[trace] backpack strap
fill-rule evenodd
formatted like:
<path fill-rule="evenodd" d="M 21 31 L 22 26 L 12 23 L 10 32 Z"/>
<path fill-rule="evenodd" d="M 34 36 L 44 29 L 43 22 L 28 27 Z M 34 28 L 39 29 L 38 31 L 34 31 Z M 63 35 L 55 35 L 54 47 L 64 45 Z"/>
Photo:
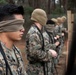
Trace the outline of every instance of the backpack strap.
<path fill-rule="evenodd" d="M 10 72 L 10 75 L 13 75 L 11 69 L 9 65 L 5 54 L 3 49 L 1 45 L 1 42 L 0 45 L 0 51 L 5 61 L 6 67 L 6 75 L 8 75 L 8 68 Z"/>

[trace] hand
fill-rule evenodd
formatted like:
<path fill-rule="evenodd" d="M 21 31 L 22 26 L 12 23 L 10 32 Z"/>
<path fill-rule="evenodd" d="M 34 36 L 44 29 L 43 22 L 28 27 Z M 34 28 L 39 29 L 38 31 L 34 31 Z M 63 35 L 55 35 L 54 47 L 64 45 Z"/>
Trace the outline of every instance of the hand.
<path fill-rule="evenodd" d="M 52 56 L 53 57 L 57 57 L 57 52 L 54 50 L 50 49 L 49 52 Z"/>
<path fill-rule="evenodd" d="M 58 41 L 54 44 L 57 46 L 61 43 Z"/>
<path fill-rule="evenodd" d="M 55 40 L 57 40 L 57 37 L 54 37 Z"/>
<path fill-rule="evenodd" d="M 67 30 L 65 27 L 65 32 Z"/>
<path fill-rule="evenodd" d="M 62 33 L 62 36 L 64 36 L 64 33 Z"/>
<path fill-rule="evenodd" d="M 59 39 L 59 35 L 56 35 L 57 39 Z"/>

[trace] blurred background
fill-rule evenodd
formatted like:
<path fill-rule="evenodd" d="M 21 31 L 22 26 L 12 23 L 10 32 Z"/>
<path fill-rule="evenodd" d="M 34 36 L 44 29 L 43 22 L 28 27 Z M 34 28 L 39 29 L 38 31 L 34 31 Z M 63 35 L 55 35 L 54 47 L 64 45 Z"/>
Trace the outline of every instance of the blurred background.
<path fill-rule="evenodd" d="M 25 13 L 24 17 L 25 21 L 24 25 L 25 29 L 25 32 L 22 40 L 18 42 L 16 42 L 16 46 L 20 48 L 22 53 L 23 58 L 25 62 L 25 68 L 28 62 L 26 58 L 25 49 L 25 45 L 26 45 L 25 41 L 25 37 L 27 32 L 29 29 L 31 25 L 30 17 L 32 12 L 35 8 L 41 8 L 45 10 L 48 16 L 48 19 L 55 18 L 63 16 L 66 16 L 67 17 L 67 21 L 65 22 L 64 27 L 66 27 L 68 30 L 68 47 L 67 44 L 67 39 L 66 41 L 63 49 L 63 53 L 61 58 L 60 59 L 59 65 L 57 66 L 57 70 L 59 74 L 57 75 L 64 75 L 64 74 L 66 67 L 67 63 L 66 65 L 68 58 L 68 54 L 70 51 L 69 52 L 69 47 L 70 45 L 69 44 L 71 43 L 72 39 L 71 40 L 73 29 L 72 31 L 74 24 L 75 26 L 76 19 L 75 15 L 76 17 L 76 0 L 0 0 L 0 5 L 10 3 L 11 4 L 22 5 L 24 8 Z"/>
<path fill-rule="evenodd" d="M 9 3 L 18 5 L 22 5 L 24 8 L 25 12 L 25 16 L 24 19 L 25 17 L 25 22 L 24 26 L 26 30 L 25 34 L 25 36 L 31 24 L 30 20 L 30 16 L 32 12 L 35 8 L 40 8 L 44 9 L 47 13 L 49 19 L 54 18 L 55 18 L 65 15 L 66 17 L 67 7 L 67 0 L 0 0 L 0 5 L 3 4 Z M 25 38 L 25 37 L 26 36 L 22 37 Z M 65 26 L 67 27 L 66 24 Z"/>

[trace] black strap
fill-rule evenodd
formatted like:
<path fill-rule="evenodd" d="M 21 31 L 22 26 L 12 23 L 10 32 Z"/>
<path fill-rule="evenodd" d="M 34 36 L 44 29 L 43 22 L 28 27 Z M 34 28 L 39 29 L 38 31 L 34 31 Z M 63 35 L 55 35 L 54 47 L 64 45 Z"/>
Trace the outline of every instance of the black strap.
<path fill-rule="evenodd" d="M 0 50 L 3 57 L 5 61 L 6 67 L 6 75 L 8 75 L 8 68 L 10 72 L 10 75 L 13 75 L 11 69 L 9 65 L 5 54 L 3 49 L 0 42 Z"/>
<path fill-rule="evenodd" d="M 44 40 L 43 35 L 39 28 L 35 25 L 35 26 L 40 33 L 42 38 L 42 50 L 44 50 Z"/>
<path fill-rule="evenodd" d="M 20 53 L 14 45 L 13 44 L 14 49 L 12 50 L 14 50 L 14 54 L 15 54 L 18 65 L 16 66 L 19 67 L 19 61 L 17 57 L 16 52 L 17 51 L 20 56 Z M 15 52 L 15 50 L 16 50 L 16 51 Z"/>

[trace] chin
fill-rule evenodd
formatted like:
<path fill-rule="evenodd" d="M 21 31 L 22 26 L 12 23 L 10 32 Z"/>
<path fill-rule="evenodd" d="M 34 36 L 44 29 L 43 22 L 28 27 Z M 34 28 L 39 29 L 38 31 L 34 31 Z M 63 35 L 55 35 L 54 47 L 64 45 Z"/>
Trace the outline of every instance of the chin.
<path fill-rule="evenodd" d="M 17 38 L 19 39 L 14 39 L 14 41 L 19 41 L 23 38 Z"/>
<path fill-rule="evenodd" d="M 16 40 L 20 41 L 22 39 L 20 38 Z"/>

